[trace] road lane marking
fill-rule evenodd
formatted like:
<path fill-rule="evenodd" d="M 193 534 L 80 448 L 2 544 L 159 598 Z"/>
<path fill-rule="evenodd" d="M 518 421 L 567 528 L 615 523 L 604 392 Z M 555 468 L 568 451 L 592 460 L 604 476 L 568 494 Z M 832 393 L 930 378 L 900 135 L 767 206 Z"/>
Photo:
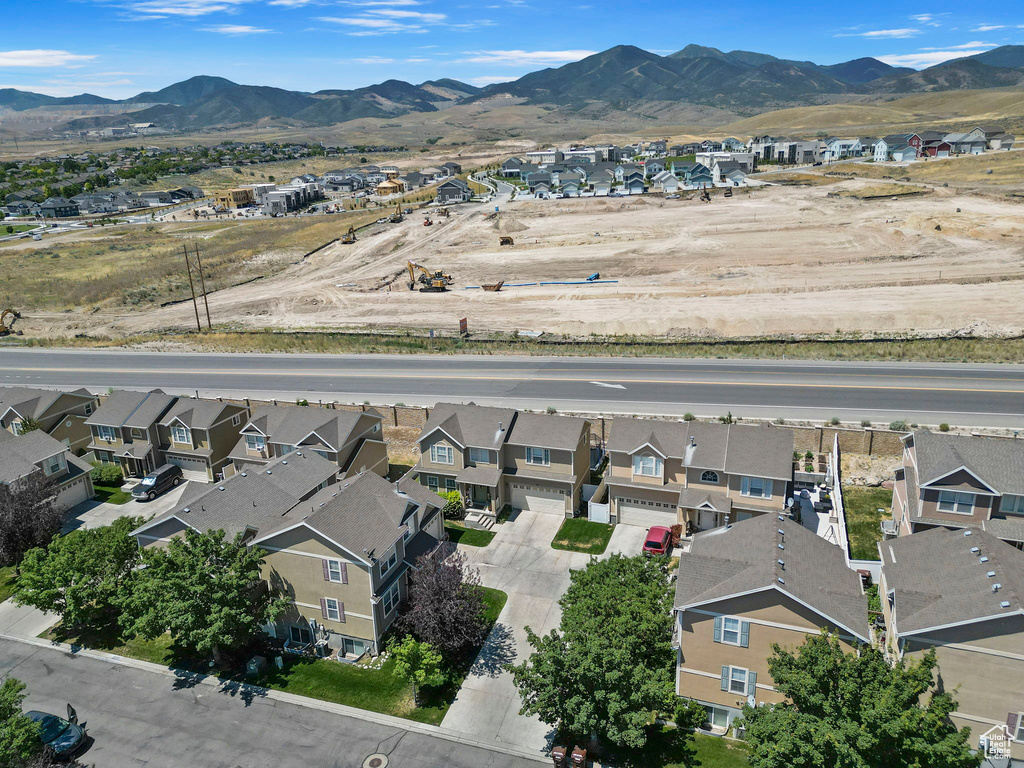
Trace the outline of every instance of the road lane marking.
<path fill-rule="evenodd" d="M 591 381 L 590 384 L 600 387 L 606 388 L 621 389 L 625 391 L 626 387 L 620 384 L 615 384 L 598 381 Z"/>

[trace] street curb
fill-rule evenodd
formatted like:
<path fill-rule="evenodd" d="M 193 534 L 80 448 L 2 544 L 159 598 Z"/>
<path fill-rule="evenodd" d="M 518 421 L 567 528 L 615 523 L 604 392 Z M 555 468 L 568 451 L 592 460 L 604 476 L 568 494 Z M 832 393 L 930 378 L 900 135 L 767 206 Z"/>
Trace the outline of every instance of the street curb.
<path fill-rule="evenodd" d="M 383 714 L 293 694 L 186 670 L 181 670 L 114 654 L 52 641 L 0 633 L 1 639 L 112 663 L 177 679 L 190 679 L 196 683 L 233 695 L 248 693 L 273 700 L 387 726 L 511 756 L 528 759 L 547 764 L 550 758 L 545 754 L 541 754 L 499 743 L 476 739 L 457 731 Z"/>

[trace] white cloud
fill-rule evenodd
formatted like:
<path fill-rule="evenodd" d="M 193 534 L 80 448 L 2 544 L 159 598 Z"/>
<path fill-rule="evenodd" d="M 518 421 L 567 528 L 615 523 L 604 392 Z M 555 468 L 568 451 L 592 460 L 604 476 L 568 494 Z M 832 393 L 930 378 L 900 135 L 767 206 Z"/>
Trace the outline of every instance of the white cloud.
<path fill-rule="evenodd" d="M 875 30 L 870 31 L 853 33 L 844 33 L 833 35 L 836 37 L 850 37 L 855 36 L 873 39 L 909 38 L 920 34 L 920 30 L 913 28 L 903 28 L 899 29 Z"/>
<path fill-rule="evenodd" d="M 999 30 L 1007 28 L 1007 25 L 982 25 L 973 29 L 972 31 L 977 32 L 986 32 Z"/>
<path fill-rule="evenodd" d="M 516 66 L 550 64 L 562 64 L 579 60 L 588 56 L 594 55 L 596 51 L 584 50 L 539 51 L 509 50 L 491 50 L 489 51 L 473 51 L 465 52 L 464 57 L 456 61 L 460 63 L 495 64 Z"/>
<path fill-rule="evenodd" d="M 246 25 L 238 25 L 222 24 L 201 28 L 201 31 L 212 32 L 232 36 L 241 36 L 255 34 L 272 33 L 274 30 L 266 28 L 262 28 Z"/>
<path fill-rule="evenodd" d="M 981 53 L 989 48 L 980 49 L 966 49 L 918 52 L 913 54 L 889 55 L 876 56 L 876 58 L 893 66 L 905 66 L 920 69 L 936 65 L 954 59 Z"/>
<path fill-rule="evenodd" d="M 0 68 L 23 67 L 51 67 L 75 65 L 81 62 L 92 61 L 98 57 L 94 55 L 74 54 L 64 50 L 32 49 L 24 50 L 0 51 Z"/>
<path fill-rule="evenodd" d="M 360 31 L 351 32 L 347 34 L 358 36 L 373 35 L 379 35 L 404 32 L 411 33 L 421 33 L 427 31 L 421 25 L 401 23 L 392 19 L 364 17 L 319 17 L 320 21 L 359 28 Z"/>
<path fill-rule="evenodd" d="M 974 41 L 963 44 L 954 46 L 944 46 L 940 48 L 934 47 L 919 49 L 923 51 L 961 51 L 969 49 L 973 49 L 992 48 L 997 46 L 994 44 L 978 41 Z"/>
<path fill-rule="evenodd" d="M 355 58 L 351 60 L 357 63 L 371 65 L 376 64 L 388 64 L 395 63 L 396 60 L 392 58 L 373 56 L 368 56 L 370 57 Z"/>
<path fill-rule="evenodd" d="M 252 0 L 142 0 L 121 6 L 127 11 L 144 18 L 164 18 L 168 16 L 174 16 L 190 18 L 203 16 L 215 13 L 236 10 L 237 6 L 250 2 Z"/>
<path fill-rule="evenodd" d="M 910 19 L 924 25 L 932 27 L 941 27 L 942 23 L 938 18 L 950 15 L 946 13 L 933 14 L 929 13 L 925 13 L 909 16 Z"/>
<path fill-rule="evenodd" d="M 407 19 L 424 23 L 439 23 L 447 18 L 446 14 L 390 9 L 376 9 L 366 12 L 372 15 L 395 19 Z"/>

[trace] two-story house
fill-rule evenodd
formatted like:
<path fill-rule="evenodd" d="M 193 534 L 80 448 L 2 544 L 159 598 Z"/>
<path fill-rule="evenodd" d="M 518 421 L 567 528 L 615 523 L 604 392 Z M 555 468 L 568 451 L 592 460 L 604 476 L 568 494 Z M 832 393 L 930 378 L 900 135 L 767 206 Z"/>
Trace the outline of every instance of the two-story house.
<path fill-rule="evenodd" d="M 91 433 L 85 421 L 99 406 L 99 399 L 84 388 L 68 392 L 19 387 L 0 387 L 0 427 L 16 435 L 22 432 L 21 426 L 26 419 L 36 421 L 42 430 L 64 444 L 70 450 L 77 455 L 83 454 L 90 441 Z"/>
<path fill-rule="evenodd" d="M 258 467 L 244 469 L 214 487 L 189 485 L 175 508 L 133 532 L 142 547 L 165 546 L 171 538 L 182 536 L 187 527 L 198 531 L 223 530 L 230 537 L 241 535 L 244 541 L 265 551 L 262 577 L 273 592 L 287 598 L 292 605 L 267 632 L 285 641 L 287 648 L 298 650 L 315 644 L 318 655 L 349 659 L 380 650 L 380 639 L 393 621 L 408 589 L 408 572 L 420 556 L 435 551 L 443 536 L 442 499 L 415 483 L 396 485 L 370 472 L 339 480 L 337 464 L 302 448 Z"/>
<path fill-rule="evenodd" d="M 86 449 L 92 451 L 100 463 L 118 463 L 127 478 L 141 478 L 162 463 L 158 425 L 160 420 L 174 404 L 177 399 L 158 390 L 147 392 L 117 390 L 110 394 L 99 408 L 85 421 L 91 432 L 91 440 Z"/>
<path fill-rule="evenodd" d="M 1020 549 L 1024 549 L 1024 441 L 990 437 L 961 436 L 933 433 L 927 430 L 919 430 L 903 438 L 904 447 L 902 467 L 897 470 L 893 496 L 893 521 L 886 533 L 902 536 L 936 527 L 955 529 L 977 526 Z"/>
<path fill-rule="evenodd" d="M 420 483 L 435 491 L 459 490 L 468 508 L 493 517 L 507 504 L 518 509 L 570 516 L 580 506 L 582 487 L 589 474 L 590 423 L 583 419 L 523 412 L 512 409 L 439 403 L 431 412 L 418 440 L 421 457 L 413 471 Z"/>
<path fill-rule="evenodd" d="M 938 528 L 878 543 L 883 566 L 878 590 L 887 627 L 885 649 L 894 658 L 917 658 L 933 648 L 937 655 L 936 681 L 940 689 L 952 692 L 959 706 L 950 716 L 958 728 L 970 727 L 973 746 L 988 734 L 1009 748 L 1015 764 L 1024 757 L 1024 554 L 975 525 L 961 530 Z"/>
<path fill-rule="evenodd" d="M 0 484 L 15 486 L 26 477 L 39 474 L 52 481 L 57 504 L 63 508 L 68 508 L 94 497 L 94 492 L 90 474 L 91 466 L 68 450 L 65 445 L 38 429 L 16 437 L 0 429 Z"/>
<path fill-rule="evenodd" d="M 793 435 L 790 431 L 764 425 L 756 426 L 689 421 L 677 422 L 624 418 L 615 418 L 607 442 L 609 464 L 604 477 L 609 493 L 611 522 L 645 526 L 682 524 L 690 531 L 711 529 L 758 515 L 783 512 L 792 488 Z"/>
<path fill-rule="evenodd" d="M 240 431 L 240 438 L 230 451 L 229 457 L 233 465 L 229 472 L 265 464 L 274 459 L 300 449 L 312 451 L 336 464 L 344 476 L 365 472 L 386 476 L 388 472 L 387 448 L 383 436 L 383 418 L 379 412 L 371 409 L 361 413 L 315 407 L 262 405 L 255 409 Z"/>
<path fill-rule="evenodd" d="M 763 515 L 716 531 L 697 534 L 679 567 L 674 605 L 677 658 L 676 694 L 697 701 L 707 708 L 709 724 L 718 731 L 729 727 L 745 705 L 778 704 L 785 698 L 776 690 L 767 664 L 774 644 L 791 651 L 822 629 L 836 633 L 846 651 L 870 642 L 867 599 L 859 575 L 846 566 L 843 550 L 783 515 Z"/>
<path fill-rule="evenodd" d="M 248 409 L 242 405 L 212 400 L 199 400 L 191 398 L 179 398 L 158 421 L 159 451 L 163 461 L 181 467 L 185 479 L 212 482 L 222 475 L 225 464 L 229 461 L 229 454 L 239 438 L 239 433 L 248 416 Z"/>

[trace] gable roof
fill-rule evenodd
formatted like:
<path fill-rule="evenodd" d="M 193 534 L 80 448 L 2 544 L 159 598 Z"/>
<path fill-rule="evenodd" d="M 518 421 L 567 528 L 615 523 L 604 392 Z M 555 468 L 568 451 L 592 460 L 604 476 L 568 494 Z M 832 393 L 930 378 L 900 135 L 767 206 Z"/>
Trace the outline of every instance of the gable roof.
<path fill-rule="evenodd" d="M 109 395 L 103 403 L 85 422 L 89 425 L 124 426 L 144 429 L 153 425 L 174 402 L 176 398 L 165 394 L 159 388 L 148 392 L 139 392 L 124 390 L 118 390 Z"/>
<path fill-rule="evenodd" d="M 513 445 L 543 447 L 562 450 L 572 450 L 576 448 L 589 424 L 586 419 L 554 415 L 518 412 L 506 442 Z"/>
<path fill-rule="evenodd" d="M 690 552 L 679 565 L 675 603 L 676 610 L 684 610 L 759 591 L 775 590 L 803 604 L 829 622 L 844 629 L 865 642 L 869 639 L 867 603 L 858 574 L 846 567 L 844 552 L 786 516 L 762 515 L 694 536 Z"/>
<path fill-rule="evenodd" d="M 251 431 L 250 426 L 267 436 L 268 441 L 288 445 L 298 445 L 313 433 L 331 449 L 337 450 L 349 440 L 363 413 L 314 407 L 264 405 L 257 408 L 241 431 Z M 376 412 L 368 413 L 372 416 L 380 416 Z"/>
<path fill-rule="evenodd" d="M 9 409 L 13 409 L 19 416 L 38 419 L 44 416 L 47 410 L 61 397 L 66 394 L 71 394 L 92 400 L 97 399 L 85 389 L 78 389 L 68 393 L 57 390 L 50 390 L 21 387 L 2 387 L 0 391 L 0 416 L 4 415 Z"/>
<path fill-rule="evenodd" d="M 964 467 L 997 492 L 1024 496 L 1024 441 L 999 438 L 936 434 L 927 430 L 917 430 L 912 436 L 918 470 L 917 474 L 920 485 L 926 486 Z"/>
<path fill-rule="evenodd" d="M 901 635 L 916 634 L 945 627 L 1024 613 L 1024 553 L 976 526 L 961 530 L 935 528 L 883 542 L 879 546 L 886 586 L 895 592 L 894 615 L 895 630 Z M 992 590 L 995 584 L 1001 585 L 997 593 Z"/>
<path fill-rule="evenodd" d="M 439 429 L 463 447 L 475 447 L 496 450 L 505 442 L 517 413 L 514 409 L 479 406 L 472 404 L 464 405 L 445 403 L 438 403 L 431 412 L 419 438 L 421 440 Z"/>
<path fill-rule="evenodd" d="M 208 429 L 221 420 L 223 413 L 232 405 L 226 402 L 180 397 L 171 407 L 159 421 L 160 425 L 169 426 L 175 421 L 179 421 L 187 427 L 197 429 Z"/>
<path fill-rule="evenodd" d="M 21 436 L 0 440 L 0 483 L 10 483 L 28 475 L 39 469 L 37 463 L 66 450 L 63 444 L 41 430 L 34 430 Z"/>

